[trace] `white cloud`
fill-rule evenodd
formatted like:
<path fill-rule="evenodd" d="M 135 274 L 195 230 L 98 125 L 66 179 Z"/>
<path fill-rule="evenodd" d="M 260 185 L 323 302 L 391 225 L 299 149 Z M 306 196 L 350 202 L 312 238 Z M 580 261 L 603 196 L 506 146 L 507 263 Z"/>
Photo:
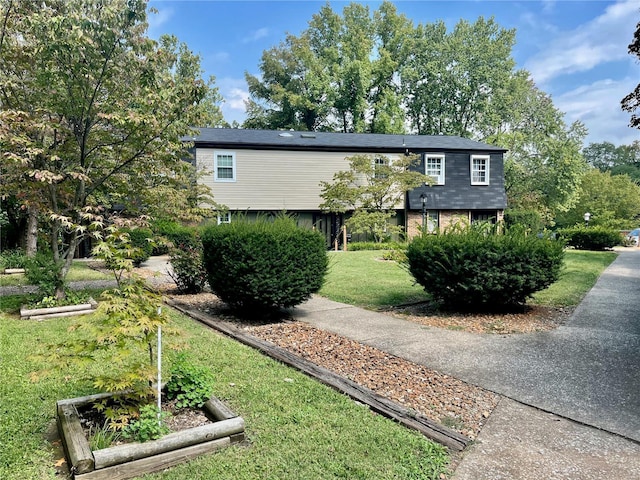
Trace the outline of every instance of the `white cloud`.
<path fill-rule="evenodd" d="M 148 32 L 151 38 L 157 38 L 161 35 L 158 33 L 158 29 L 166 23 L 172 18 L 174 14 L 174 10 L 168 7 L 166 8 L 161 8 L 154 6 L 158 13 L 148 13 L 147 19 L 149 26 Z"/>
<path fill-rule="evenodd" d="M 241 41 L 244 43 L 248 43 L 253 42 L 259 40 L 268 36 L 269 32 L 270 31 L 266 28 L 261 28 L 251 33 Z"/>
<path fill-rule="evenodd" d="M 597 81 L 589 85 L 583 85 L 554 98 L 554 104 L 562 111 L 566 113 L 566 120 L 570 123 L 576 120 L 582 121 L 589 129 L 589 133 L 585 143 L 609 141 L 617 145 L 628 144 L 640 139 L 640 130 L 628 127 L 630 117 L 629 113 L 622 111 L 620 107 L 620 102 L 622 98 L 634 89 L 638 82 L 638 78 L 627 77 L 621 80 L 606 79 Z"/>
<path fill-rule="evenodd" d="M 533 57 L 525 64 L 525 68 L 530 71 L 536 83 L 540 84 L 562 75 L 587 71 L 600 64 L 628 58 L 627 47 L 631 40 L 634 32 L 640 5 L 637 0 L 627 0 L 608 6 L 603 14 L 571 31 L 562 33 L 550 38 L 548 44 L 542 47 L 541 52 Z"/>
<path fill-rule="evenodd" d="M 221 107 L 225 120 L 230 123 L 234 121 L 242 123 L 246 117 L 245 108 L 245 102 L 249 97 L 249 93 L 247 85 L 244 79 L 226 77 L 216 80 L 216 84 L 224 100 L 224 102 Z"/>

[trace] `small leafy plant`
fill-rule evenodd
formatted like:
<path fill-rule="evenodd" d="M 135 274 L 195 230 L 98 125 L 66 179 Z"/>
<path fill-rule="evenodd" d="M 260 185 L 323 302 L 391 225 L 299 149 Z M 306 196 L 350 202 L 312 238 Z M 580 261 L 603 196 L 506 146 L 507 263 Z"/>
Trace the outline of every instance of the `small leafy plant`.
<path fill-rule="evenodd" d="M 116 430 L 110 426 L 108 421 L 105 421 L 103 425 L 90 428 L 89 433 L 89 441 L 91 450 L 98 450 L 110 447 L 110 446 L 119 441 L 122 437 L 122 432 Z"/>
<path fill-rule="evenodd" d="M 177 400 L 176 405 L 179 408 L 191 408 L 200 407 L 210 398 L 212 391 L 213 378 L 211 372 L 208 368 L 192 363 L 184 353 L 179 353 L 174 362 L 170 373 L 171 377 L 166 386 L 166 389 L 168 398 Z"/>
<path fill-rule="evenodd" d="M 23 250 L 17 249 L 12 250 L 5 250 L 0 253 L 0 271 L 11 268 L 25 268 L 27 258 Z"/>
<path fill-rule="evenodd" d="M 170 430 L 165 423 L 166 418 L 170 415 L 168 412 L 162 412 L 159 414 L 156 406 L 149 404 L 141 407 L 140 412 L 140 416 L 126 427 L 122 432 L 124 438 L 132 439 L 139 442 L 144 442 L 160 438 L 164 435 L 168 434 Z"/>

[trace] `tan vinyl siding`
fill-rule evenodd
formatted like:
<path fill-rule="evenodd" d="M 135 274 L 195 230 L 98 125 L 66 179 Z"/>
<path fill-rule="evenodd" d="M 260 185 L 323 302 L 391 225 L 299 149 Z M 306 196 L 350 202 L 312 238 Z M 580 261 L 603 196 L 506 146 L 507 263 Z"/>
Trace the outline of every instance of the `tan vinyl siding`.
<path fill-rule="evenodd" d="M 234 151 L 236 161 L 236 173 L 235 182 L 215 182 L 213 174 L 214 154 L 219 149 L 209 148 L 198 148 L 196 154 L 197 168 L 205 168 L 209 172 L 201 181 L 212 189 L 215 201 L 226 206 L 231 210 L 269 210 L 273 211 L 286 210 L 317 210 L 322 202 L 320 181 L 331 182 L 335 173 L 341 170 L 348 170 L 349 164 L 346 158 L 355 154 L 340 152 L 313 152 L 224 149 L 225 152 Z"/>

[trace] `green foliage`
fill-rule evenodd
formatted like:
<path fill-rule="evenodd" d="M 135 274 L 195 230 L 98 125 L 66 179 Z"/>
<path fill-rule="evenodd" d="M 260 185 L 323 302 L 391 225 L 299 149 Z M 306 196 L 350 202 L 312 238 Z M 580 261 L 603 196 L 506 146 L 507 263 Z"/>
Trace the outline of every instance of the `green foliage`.
<path fill-rule="evenodd" d="M 121 204 L 129 215 L 152 214 L 164 210 L 165 215 L 181 218 L 196 210 L 203 186 L 193 183 L 197 176 L 194 167 L 183 161 L 189 147 L 180 139 L 192 132 L 192 125 L 220 125 L 222 118 L 216 104 L 220 99 L 211 80 L 203 80 L 200 59 L 174 37 L 165 35 L 154 41 L 147 34 L 147 2 L 124 0 L 101 2 L 77 0 L 42 4 L 30 2 L 2 2 L 2 32 L 0 44 L 0 91 L 3 99 L 0 105 L 0 149 L 3 153 L 0 198 L 20 192 L 20 203 L 48 220 L 40 226 L 45 229 L 56 261 L 64 261 L 59 273 L 63 280 L 79 243 L 89 236 L 98 237 L 109 213 L 102 209 L 103 205 Z"/>
<path fill-rule="evenodd" d="M 58 299 L 53 296 L 46 296 L 38 300 L 29 302 L 28 305 L 33 308 L 42 308 L 55 307 L 69 305 L 75 305 L 89 302 L 90 297 L 89 293 L 81 291 L 67 290 L 64 299 Z"/>
<path fill-rule="evenodd" d="M 640 216 L 640 186 L 626 175 L 615 175 L 611 172 L 605 172 L 592 168 L 583 176 L 577 199 L 574 206 L 556 217 L 556 222 L 559 227 L 570 227 L 583 222 L 585 212 L 591 212 L 589 226 L 602 226 L 619 229 L 636 227 Z"/>
<path fill-rule="evenodd" d="M 180 293 L 197 293 L 201 292 L 206 284 L 206 272 L 204 268 L 202 257 L 202 242 L 200 236 L 200 229 L 196 227 L 189 227 L 174 223 L 167 223 L 164 227 L 162 233 L 168 242 L 170 258 L 170 262 L 172 267 L 171 277 L 174 281 Z"/>
<path fill-rule="evenodd" d="M 328 263 L 324 237 L 318 232 L 298 228 L 292 218 L 280 217 L 271 222 L 259 218 L 255 223 L 237 222 L 207 228 L 203 234 L 204 262 L 211 290 L 224 301 L 236 308 L 247 310 L 269 310 L 280 307 L 292 307 L 306 300 L 322 286 Z"/>
<path fill-rule="evenodd" d="M 487 143 L 501 146 L 508 150 L 504 157 L 505 183 L 508 205 L 514 209 L 537 210 L 541 215 L 546 225 L 552 225 L 556 214 L 569 208 L 575 203 L 582 176 L 589 167 L 580 153 L 587 130 L 579 121 L 567 126 L 564 120 L 564 113 L 555 106 L 550 96 L 537 87 L 526 71 L 517 71 L 505 87 L 505 95 L 500 99 L 499 112 L 493 125 L 489 125 L 483 137 Z"/>
<path fill-rule="evenodd" d="M 5 250 L 0 253 L 0 271 L 5 269 L 20 268 L 25 268 L 27 259 L 25 252 L 20 249 L 14 249 L 10 250 Z"/>
<path fill-rule="evenodd" d="M 145 442 L 151 440 L 156 440 L 171 432 L 164 422 L 169 414 L 166 412 L 159 413 L 156 406 L 150 404 L 141 407 L 139 417 L 122 430 L 123 437 L 133 439 L 139 442 Z"/>
<path fill-rule="evenodd" d="M 162 311 L 162 297 L 146 288 L 145 280 L 131 273 L 133 261 L 125 256 L 128 234 L 115 230 L 93 252 L 104 260 L 109 258 L 120 266 L 117 288 L 104 291 L 95 313 L 72 325 L 63 342 L 50 346 L 46 359 L 52 369 L 83 372 L 87 381 L 100 391 L 116 394 L 114 398 L 97 402 L 94 406 L 109 419 L 111 428 L 120 429 L 128 425 L 131 418 L 136 415 L 140 404 L 146 403 L 156 394 L 151 385 L 157 378 L 157 371 L 153 357 L 157 338 L 158 328 L 166 325 L 168 318 Z M 77 368 L 87 364 L 98 364 L 104 367 L 96 370 L 84 370 Z M 165 340 L 178 332 L 165 328 Z"/>
<path fill-rule="evenodd" d="M 154 231 L 157 235 L 166 239 L 169 247 L 182 248 L 185 246 L 199 247 L 201 245 L 199 227 L 186 226 L 180 223 L 173 221 L 158 221 L 153 224 Z"/>
<path fill-rule="evenodd" d="M 407 261 L 406 249 L 393 249 L 389 250 L 386 250 L 383 252 L 382 259 L 389 261 L 394 261 L 400 264 L 404 264 L 408 262 Z"/>
<path fill-rule="evenodd" d="M 27 258 L 25 262 L 25 275 L 29 284 L 38 285 L 39 294 L 43 297 L 58 297 L 55 292 L 64 291 L 64 279 L 59 275 L 62 268 L 61 262 L 57 262 L 50 253 L 45 253 L 39 252 L 33 257 Z"/>
<path fill-rule="evenodd" d="M 130 257 L 134 266 L 138 267 L 140 264 L 149 259 L 153 251 L 153 232 L 148 228 L 136 228 L 134 229 L 125 229 L 123 233 L 128 233 L 133 250 Z"/>
<path fill-rule="evenodd" d="M 168 398 L 177 400 L 176 405 L 179 408 L 191 408 L 200 407 L 210 398 L 212 393 L 213 377 L 210 369 L 196 364 L 189 359 L 185 353 L 180 353 L 173 362 L 170 373 L 170 378 L 166 385 L 166 389 Z"/>
<path fill-rule="evenodd" d="M 376 242 L 353 242 L 348 244 L 348 251 L 374 250 L 384 250 L 403 249 L 407 249 L 407 244 L 403 243 L 395 242 L 384 242 L 380 243 Z"/>
<path fill-rule="evenodd" d="M 558 231 L 559 236 L 564 239 L 568 246 L 581 250 L 590 250 L 599 251 L 612 248 L 617 245 L 620 245 L 623 240 L 622 236 L 619 230 L 600 226 L 580 226 L 571 228 L 563 229 Z"/>
<path fill-rule="evenodd" d="M 507 209 L 504 213 L 504 222 L 506 227 L 510 228 L 518 226 L 522 228 L 527 232 L 536 234 L 544 230 L 544 225 L 539 211 L 532 210 Z"/>
<path fill-rule="evenodd" d="M 529 297 L 558 280 L 563 260 L 563 244 L 555 240 L 525 234 L 519 229 L 511 229 L 502 234 L 491 233 L 486 226 L 471 226 L 433 235 L 427 235 L 414 239 L 407 251 L 410 272 L 416 280 L 437 301 L 448 307 L 482 309 L 503 306 L 523 305 Z"/>
<path fill-rule="evenodd" d="M 594 143 L 590 143 L 583 151 L 584 158 L 590 165 L 598 169 L 602 172 L 609 172 L 613 175 L 628 175 L 636 184 L 640 183 L 640 141 L 635 140 L 631 145 L 622 145 L 616 146 L 610 142 Z"/>
<path fill-rule="evenodd" d="M 332 182 L 321 182 L 323 203 L 319 207 L 325 211 L 336 212 L 354 211 L 345 223 L 350 232 L 367 234 L 377 242 L 388 240 L 393 234 L 401 234 L 403 230 L 401 226 L 391 224 L 390 220 L 394 217 L 397 209 L 407 191 L 431 182 L 431 179 L 414 168 L 419 159 L 417 155 L 406 155 L 392 160 L 384 156 L 373 156 L 363 154 L 345 158 L 349 163 L 349 170 L 341 171 L 334 174 Z"/>
<path fill-rule="evenodd" d="M 202 247 L 185 246 L 180 249 L 176 248 L 171 249 L 170 254 L 170 261 L 173 272 L 168 272 L 174 281 L 180 293 L 192 294 L 201 292 L 205 287 L 207 280 L 207 274 L 204 267 Z"/>
<path fill-rule="evenodd" d="M 92 254 L 105 262 L 106 268 L 113 271 L 116 280 L 119 284 L 121 279 L 137 265 L 148 258 L 152 250 L 152 244 L 150 240 L 152 235 L 151 230 L 145 229 L 137 229 L 131 230 L 122 228 L 110 227 L 105 229 L 108 233 L 102 242 L 94 247 Z M 132 234 L 136 239 L 137 246 L 133 243 Z M 133 233 L 141 230 L 141 233 Z"/>
<path fill-rule="evenodd" d="M 120 441 L 122 437 L 122 432 L 111 428 L 107 420 L 102 426 L 95 426 L 91 427 L 88 433 L 90 446 L 91 450 L 98 450 L 110 447 L 116 442 Z"/>

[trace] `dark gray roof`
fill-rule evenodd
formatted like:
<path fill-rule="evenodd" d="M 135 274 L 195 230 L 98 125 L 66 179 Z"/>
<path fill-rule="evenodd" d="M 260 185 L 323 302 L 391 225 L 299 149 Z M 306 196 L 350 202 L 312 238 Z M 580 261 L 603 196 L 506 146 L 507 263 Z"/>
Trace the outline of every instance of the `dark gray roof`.
<path fill-rule="evenodd" d="M 202 128 L 198 136 L 183 139 L 194 141 L 197 147 L 248 148 L 302 150 L 357 151 L 386 153 L 410 151 L 414 152 L 425 151 L 461 151 L 506 152 L 504 148 L 491 145 L 456 136 L 434 135 L 398 135 L 384 134 L 287 131 L 214 128 Z"/>

